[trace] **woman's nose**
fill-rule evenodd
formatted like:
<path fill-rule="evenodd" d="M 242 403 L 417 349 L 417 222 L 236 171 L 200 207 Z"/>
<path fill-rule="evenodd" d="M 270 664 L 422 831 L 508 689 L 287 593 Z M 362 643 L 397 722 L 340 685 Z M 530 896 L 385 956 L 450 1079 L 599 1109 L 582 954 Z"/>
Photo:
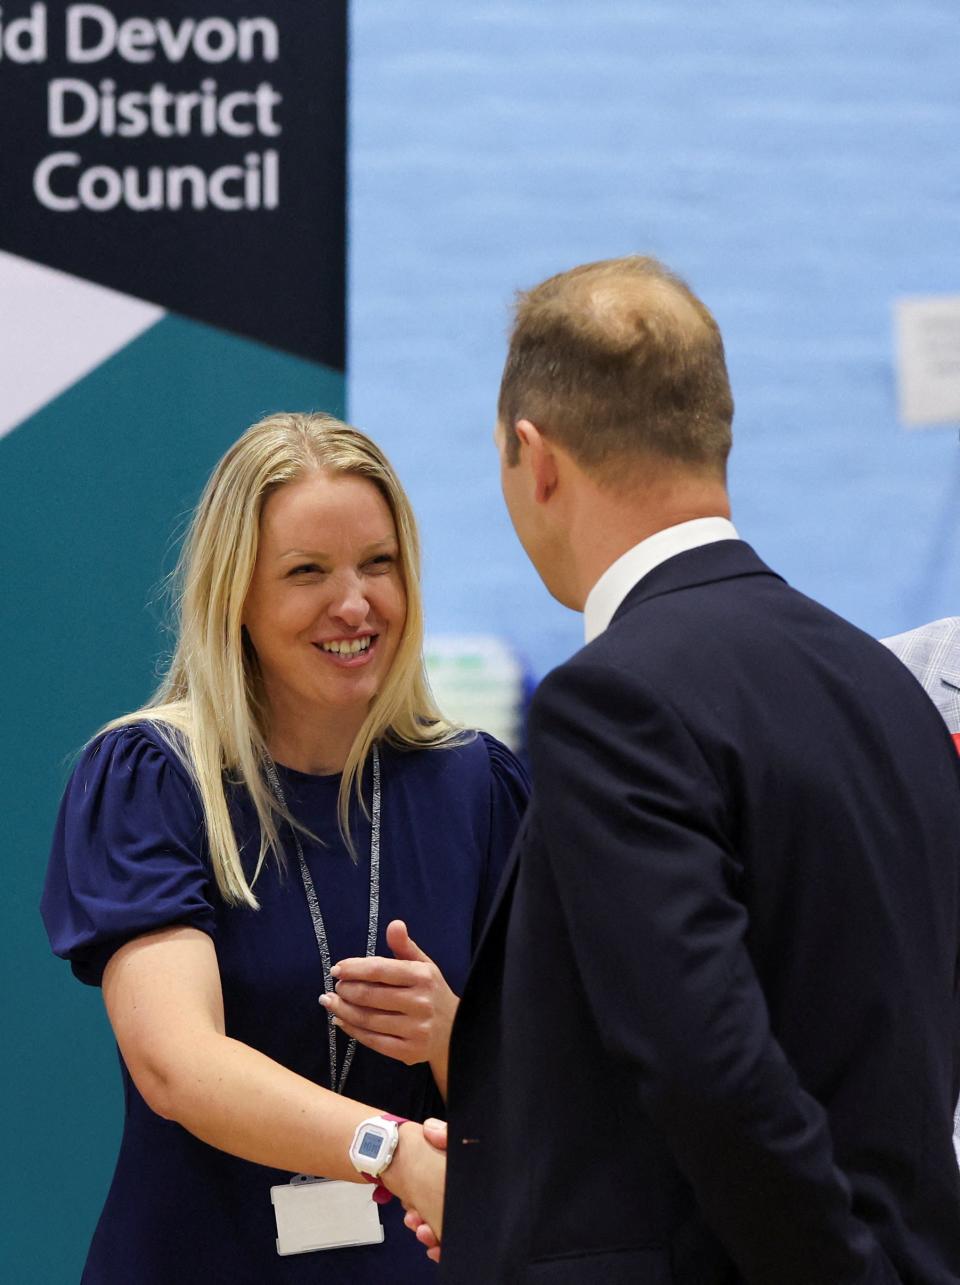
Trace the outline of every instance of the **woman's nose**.
<path fill-rule="evenodd" d="M 361 578 L 354 576 L 348 576 L 338 581 L 335 596 L 331 606 L 331 614 L 350 628 L 357 628 L 366 621 L 370 609 Z"/>

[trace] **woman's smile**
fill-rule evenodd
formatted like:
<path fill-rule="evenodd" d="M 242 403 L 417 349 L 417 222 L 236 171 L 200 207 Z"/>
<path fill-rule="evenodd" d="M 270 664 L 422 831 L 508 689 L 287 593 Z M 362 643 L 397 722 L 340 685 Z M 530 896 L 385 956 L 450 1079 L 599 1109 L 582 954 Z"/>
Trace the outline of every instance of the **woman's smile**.
<path fill-rule="evenodd" d="M 324 658 L 343 668 L 357 668 L 369 663 L 375 652 L 380 634 L 371 633 L 352 637 L 336 638 L 312 643 Z"/>

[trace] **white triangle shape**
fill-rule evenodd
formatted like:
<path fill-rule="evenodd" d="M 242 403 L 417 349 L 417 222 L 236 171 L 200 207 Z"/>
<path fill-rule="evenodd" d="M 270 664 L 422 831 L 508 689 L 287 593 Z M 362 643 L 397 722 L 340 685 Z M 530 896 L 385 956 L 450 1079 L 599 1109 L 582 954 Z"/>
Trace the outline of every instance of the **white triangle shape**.
<path fill-rule="evenodd" d="M 148 329 L 166 314 L 162 308 L 0 250 L 0 438 Z"/>

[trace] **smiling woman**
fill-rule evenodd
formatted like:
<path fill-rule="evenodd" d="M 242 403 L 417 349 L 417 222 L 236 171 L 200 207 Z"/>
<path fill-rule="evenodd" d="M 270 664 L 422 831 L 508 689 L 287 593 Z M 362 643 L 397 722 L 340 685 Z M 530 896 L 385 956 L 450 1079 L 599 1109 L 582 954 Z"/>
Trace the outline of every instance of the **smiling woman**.
<path fill-rule="evenodd" d="M 252 644 L 270 711 L 274 755 L 293 768 L 321 774 L 339 769 L 396 655 L 406 620 L 406 591 L 400 569 L 397 535 L 391 511 L 382 494 L 370 480 L 349 474 L 334 474 L 317 470 L 271 494 L 263 507 L 259 551 L 244 609 L 244 624 Z M 303 714 L 312 707 L 318 716 L 307 720 Z"/>
<path fill-rule="evenodd" d="M 206 487 L 184 546 L 179 641 L 169 672 L 152 703 L 113 722 L 87 746 L 67 787 L 55 837 L 42 908 L 52 943 L 82 981 L 100 985 L 121 1052 L 128 1109 L 117 1170 L 83 1276 L 86 1285 L 193 1285 L 216 1280 L 328 1283 L 430 1280 L 433 1268 L 402 1224 L 392 1192 L 422 1209 L 444 1160 L 426 1144 L 418 1121 L 443 1110 L 449 1032 L 472 952 L 526 803 L 526 777 L 507 749 L 487 735 L 459 731 L 444 720 L 431 699 L 423 671 L 418 539 L 410 505 L 386 458 L 368 437 L 328 416 L 287 414 L 255 424 L 223 457 Z"/>

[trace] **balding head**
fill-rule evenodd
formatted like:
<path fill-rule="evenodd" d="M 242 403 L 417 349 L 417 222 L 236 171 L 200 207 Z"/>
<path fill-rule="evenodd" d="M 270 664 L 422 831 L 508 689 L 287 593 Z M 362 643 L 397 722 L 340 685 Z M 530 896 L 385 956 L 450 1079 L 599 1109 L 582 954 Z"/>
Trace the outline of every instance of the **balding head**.
<path fill-rule="evenodd" d="M 515 321 L 501 387 L 498 414 L 506 436 L 507 463 L 516 463 L 518 448 L 514 425 L 525 418 L 565 449 L 600 482 L 623 482 L 641 462 L 657 458 L 723 478 L 730 448 L 733 407 L 720 332 L 710 312 L 680 279 L 652 258 L 633 256 L 584 265 L 553 277 L 518 296 Z"/>

